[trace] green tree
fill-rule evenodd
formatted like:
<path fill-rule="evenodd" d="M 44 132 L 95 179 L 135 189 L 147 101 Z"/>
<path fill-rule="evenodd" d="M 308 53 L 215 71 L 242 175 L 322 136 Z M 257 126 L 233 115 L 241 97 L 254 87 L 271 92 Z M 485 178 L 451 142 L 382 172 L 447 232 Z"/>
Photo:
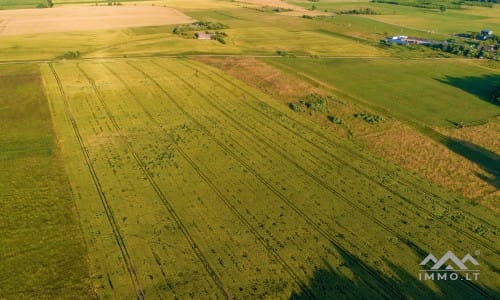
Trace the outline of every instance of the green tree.
<path fill-rule="evenodd" d="M 439 9 L 440 9 L 441 12 L 445 12 L 447 8 L 446 7 L 445 5 L 441 5 Z"/>

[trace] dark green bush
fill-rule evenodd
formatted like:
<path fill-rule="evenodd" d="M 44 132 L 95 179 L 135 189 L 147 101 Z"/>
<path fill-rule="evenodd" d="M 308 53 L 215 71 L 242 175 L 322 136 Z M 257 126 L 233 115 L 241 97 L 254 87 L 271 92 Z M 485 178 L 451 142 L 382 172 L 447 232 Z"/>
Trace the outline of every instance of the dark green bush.
<path fill-rule="evenodd" d="M 355 119 L 356 118 L 360 118 L 367 122 L 368 123 L 373 125 L 374 124 L 382 123 L 383 119 L 381 116 L 368 114 L 364 113 L 358 113 L 354 114 Z"/>
<path fill-rule="evenodd" d="M 335 124 L 339 124 L 340 125 L 344 124 L 344 121 L 342 119 L 334 117 L 335 116 L 329 115 L 327 117 L 329 121 Z"/>

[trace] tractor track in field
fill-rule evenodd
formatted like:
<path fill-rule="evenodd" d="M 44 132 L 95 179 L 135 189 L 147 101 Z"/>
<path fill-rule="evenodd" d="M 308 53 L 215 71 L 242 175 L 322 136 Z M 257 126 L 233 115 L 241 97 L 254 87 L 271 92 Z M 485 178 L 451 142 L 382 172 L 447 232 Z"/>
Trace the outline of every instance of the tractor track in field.
<path fill-rule="evenodd" d="M 428 254 L 408 239 L 403 237 L 379 220 L 371 215 L 363 209 L 345 197 L 316 176 L 299 165 L 292 159 L 287 157 L 286 154 L 280 151 L 264 140 L 247 128 L 246 131 L 265 144 L 279 153 L 291 163 L 319 184 L 336 196 L 356 209 L 364 215 L 387 231 L 395 236 L 423 257 Z M 246 128 L 246 125 L 239 122 L 223 111 L 215 104 L 205 96 L 199 92 L 196 88 L 185 80 L 174 74 L 160 65 L 153 62 L 154 64 L 177 77 L 220 112 L 230 119 L 241 128 Z M 331 155 L 337 158 L 346 166 L 348 166 L 357 173 L 374 182 L 388 191 L 399 197 L 412 205 L 418 206 L 405 197 L 399 194 L 399 192 L 393 191 L 389 188 L 370 178 L 370 176 L 362 172 L 336 156 Z M 493 298 L 490 294 L 480 286 L 475 284 L 471 281 L 465 280 L 465 284 L 488 299 Z M 465 234 L 471 239 L 477 242 L 494 253 L 498 251 L 469 234 L 461 229 L 457 229 L 456 226 L 453 226 L 457 232 Z M 294 133 L 309 143 L 315 145 L 298 133 Z M 440 221 L 450 227 L 451 225 L 433 216 L 434 219 Z M 293 132 L 292 130 L 274 121 L 277 124 L 289 131 Z M 318 149 L 326 153 L 328 153 L 323 149 L 321 147 L 317 146 Z M 252 97 L 260 102 L 262 102 L 253 96 Z M 221 86 L 228 91 L 228 89 L 219 84 Z M 266 116 L 269 120 L 273 119 Z M 258 110 L 254 108 L 255 111 L 259 112 Z M 246 90 L 245 94 L 249 94 Z M 430 214 L 431 212 L 425 210 Z M 188 67 L 192 69 L 194 67 Z"/>
<path fill-rule="evenodd" d="M 334 157 L 340 163 L 332 163 L 339 167 L 346 166 L 358 174 L 379 186 L 385 190 L 403 200 L 418 210 L 426 213 L 435 220 L 445 225 L 466 236 L 471 240 L 490 250 L 495 254 L 499 254 L 499 251 L 488 244 L 450 222 L 446 222 L 437 216 L 430 210 L 422 206 L 415 203 L 397 191 L 381 183 L 374 179 L 369 175 L 348 163 L 343 159 L 304 137 L 299 133 L 282 124 L 246 102 L 242 101 L 250 108 L 264 116 L 269 120 L 278 125 L 300 139 L 309 144 L 326 155 Z M 357 161 L 360 161 L 358 157 L 353 156 L 349 149 L 342 145 L 334 142 L 323 134 L 302 123 L 295 120 L 283 113 L 276 111 L 279 115 L 288 119 L 292 122 L 301 126 L 305 129 L 317 135 L 329 144 L 337 148 L 341 147 L 347 155 Z M 441 199 L 439 196 L 427 190 L 420 188 L 407 180 L 394 178 L 390 176 L 391 179 L 403 186 L 408 186 L 421 193 L 429 197 L 434 198 Z M 233 83 L 215 72 L 209 72 L 226 82 L 274 111 L 276 110 L 244 89 Z M 466 211 L 459 208 L 453 207 L 470 218 L 478 223 L 482 223 L 496 229 L 496 226 L 480 219 Z M 388 175 L 392 172 L 371 159 L 365 158 L 368 161 L 384 171 Z M 179 60 L 188 68 L 199 71 L 183 61 Z M 218 84 L 228 92 L 233 93 L 228 88 L 221 84 Z M 203 75 L 209 76 L 206 70 Z M 448 208 L 436 203 L 444 209 Z M 494 242 L 486 238 L 485 238 L 489 242 Z"/>
<path fill-rule="evenodd" d="M 145 295 L 137 275 L 136 270 L 128 252 L 125 242 L 120 232 L 120 228 L 116 220 L 111 207 L 104 193 L 100 182 L 91 160 L 90 155 L 86 147 L 77 125 L 76 121 L 73 115 L 66 95 L 59 77 L 51 62 L 48 64 L 55 79 L 56 80 L 59 92 L 64 102 L 66 115 L 70 122 L 85 160 L 86 165 L 92 178 L 95 187 L 104 209 L 106 216 L 111 227 L 116 241 L 118 245 L 134 288 L 137 299 L 145 299 Z"/>
<path fill-rule="evenodd" d="M 361 207 L 337 191 L 317 176 L 298 164 L 285 153 L 281 151 L 271 143 L 268 142 L 256 134 L 245 125 L 238 121 L 218 107 L 214 102 L 200 92 L 193 85 L 164 67 L 154 62 L 151 63 L 166 71 L 178 78 L 192 90 L 227 118 L 231 120 L 241 128 L 248 132 L 254 139 L 259 140 L 267 146 L 279 154 L 298 169 L 315 181 L 318 184 L 349 205 L 376 224 L 403 242 L 424 258 L 428 253 L 419 247 L 407 238 L 404 237 L 385 224 L 381 221 L 371 215 Z M 335 238 L 331 237 L 320 228 L 311 220 L 310 225 L 314 227 L 320 234 L 342 250 L 348 257 L 358 260 L 340 245 L 334 242 Z M 464 282 L 474 290 L 487 298 L 491 298 L 491 295 L 481 287 L 469 281 Z M 359 261 L 360 267 L 370 274 L 369 269 L 363 262 Z M 378 281 L 386 286 L 390 286 L 382 277 L 375 277 Z M 397 296 L 401 297 L 398 290 L 391 286 L 391 292 L 395 293 Z M 241 160 L 232 152 L 228 153 L 245 166 Z M 295 212 L 295 208 L 302 212 L 301 216 L 311 219 L 297 207 L 292 207 Z M 369 176 L 352 167 L 365 177 L 370 178 Z M 207 133 L 215 140 L 214 136 L 210 134 L 206 128 L 202 126 Z M 493 248 L 489 246 L 485 247 L 495 252 Z M 215 141 L 222 147 L 222 143 Z M 410 199 L 402 198 L 408 201 Z M 199 124 L 194 118 L 193 120 Z M 396 195 L 396 192 L 392 192 Z"/>
<path fill-rule="evenodd" d="M 305 138 L 300 135 L 300 133 L 294 131 L 287 127 L 281 126 L 294 135 L 297 136 L 325 154 L 335 158 L 341 163 L 328 160 L 328 166 L 334 165 L 340 169 L 346 166 L 348 167 L 358 175 L 361 175 L 377 186 L 382 188 L 391 194 L 394 195 L 403 200 L 411 206 L 418 208 L 419 211 L 425 212 L 433 217 L 433 219 L 448 226 L 454 227 L 455 231 L 467 235 L 471 234 L 458 227 L 449 222 L 443 221 L 430 211 L 417 204 L 413 203 L 411 200 L 404 196 L 399 192 L 381 183 L 349 164 L 344 160 Z M 469 236 L 470 239 L 495 253 L 499 252 L 489 245 L 473 236 Z M 469 213 L 459 209 L 458 211 L 467 215 L 470 217 L 471 221 L 476 221 L 476 223 L 484 223 L 491 227 L 496 229 L 496 227 L 484 221 L 478 219 Z M 395 182 L 402 186 L 406 186 L 403 181 L 389 177 Z M 315 164 L 313 160 L 309 160 L 314 164 L 325 171 L 328 172 L 325 168 L 317 164 Z M 277 124 L 281 124 L 280 123 L 266 115 L 265 117 Z M 310 156 L 319 161 L 322 161 L 311 153 L 307 152 Z M 275 131 L 264 123 L 261 124 L 272 131 Z M 247 104 L 249 106 L 255 111 L 259 113 L 259 110 Z M 484 236 L 483 238 L 491 243 L 494 242 Z M 221 86 L 229 92 L 230 90 L 223 86 Z M 439 198 L 437 195 L 433 194 L 435 198 Z M 338 145 L 330 144 L 334 147 Z M 349 156 L 354 157 L 349 152 Z M 354 159 L 359 161 L 359 157 Z M 426 196 L 430 196 L 429 194 L 425 194 Z M 446 209 L 442 205 L 441 208 Z M 282 113 L 280 116 L 284 116 Z M 369 161 L 375 164 L 375 162 Z M 389 172 L 385 169 L 386 172 Z"/>
<path fill-rule="evenodd" d="M 155 192 L 160 199 L 167 210 L 173 218 L 186 239 L 190 245 L 191 248 L 204 267 L 206 271 L 222 293 L 224 294 L 227 299 L 231 299 L 231 296 L 201 250 L 198 246 L 179 216 L 163 192 L 154 179 L 152 174 L 149 171 L 134 149 L 128 138 L 122 134 L 122 131 L 111 112 L 102 95 L 96 85 L 94 80 L 90 78 L 88 74 L 77 64 L 78 69 L 90 83 L 95 94 L 98 100 L 104 109 L 108 117 L 119 136 L 125 144 L 141 170 L 146 176 L 149 183 L 153 188 Z"/>
<path fill-rule="evenodd" d="M 119 75 L 106 66 L 111 73 L 119 79 L 153 123 L 157 125 L 169 137 L 170 142 L 174 144 L 181 155 L 191 166 L 195 171 L 212 190 L 217 196 L 248 229 L 257 239 L 266 250 L 270 256 L 276 260 L 290 276 L 307 296 L 310 299 L 315 299 L 314 294 L 306 284 L 301 280 L 299 276 L 274 249 L 255 228 L 230 202 L 210 179 L 184 151 L 175 139 L 173 135 L 162 127 L 160 123 L 155 119 L 138 99 L 136 95 L 130 89 Z M 196 124 L 198 122 L 192 119 L 178 103 L 171 97 L 169 93 L 150 76 L 138 68 L 127 62 L 127 64 L 139 72 L 150 81 L 184 113 Z"/>
<path fill-rule="evenodd" d="M 378 272 L 364 263 L 346 249 L 330 234 L 321 228 L 303 211 L 289 200 L 280 191 L 275 188 L 268 182 L 246 162 L 219 140 L 200 123 L 195 118 L 190 115 L 179 105 L 173 99 L 157 82 L 156 85 L 162 89 L 176 105 L 187 117 L 204 131 L 218 146 L 222 148 L 224 152 L 231 156 L 253 175 L 274 194 L 295 212 L 305 220 L 307 224 L 313 228 L 324 238 L 337 247 L 338 250 L 353 263 L 358 265 L 362 269 L 376 279 L 378 283 L 385 287 L 389 286 L 390 292 L 395 296 L 401 298 L 402 296 L 398 290 L 390 285 Z M 317 177 L 300 167 L 299 169 L 314 177 L 319 181 Z M 196 91 L 196 88 L 184 81 L 192 89 Z M 163 70 L 165 69 L 162 66 L 156 65 Z M 199 94 L 201 98 L 206 98 L 201 94 Z M 403 242 L 407 240 L 400 237 Z M 176 74 L 170 73 L 174 76 L 178 77 Z M 367 282 L 364 282 L 368 285 L 371 285 Z"/>

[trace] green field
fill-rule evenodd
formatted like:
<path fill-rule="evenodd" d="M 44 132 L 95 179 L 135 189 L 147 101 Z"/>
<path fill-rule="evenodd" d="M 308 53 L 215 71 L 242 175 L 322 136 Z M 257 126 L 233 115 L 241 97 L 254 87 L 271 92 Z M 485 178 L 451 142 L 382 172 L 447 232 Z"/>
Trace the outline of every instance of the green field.
<path fill-rule="evenodd" d="M 86 252 L 77 212 L 73 200 L 69 182 L 66 175 L 65 168 L 54 134 L 48 105 L 37 66 L 0 66 L 0 147 L 0 169 L 2 173 L 0 184 L 0 289 L 0 299 L 52 299 L 64 295 L 69 298 L 76 299 L 90 298 L 92 294 L 86 257 Z"/>
<path fill-rule="evenodd" d="M 288 2 L 308 8 L 313 4 L 317 7 L 317 10 L 326 10 L 332 12 L 336 12 L 362 8 L 371 8 L 380 15 L 365 15 L 353 16 L 360 18 L 367 18 L 384 23 L 398 26 L 402 29 L 403 35 L 415 35 L 414 29 L 429 33 L 435 33 L 437 38 L 441 34 L 447 35 L 470 31 L 478 32 L 483 29 L 487 28 L 500 33 L 500 21 L 498 17 L 500 14 L 500 6 L 496 5 L 491 8 L 483 7 L 475 7 L 465 6 L 461 9 L 449 9 L 444 12 L 440 12 L 439 9 L 433 9 L 368 2 L 348 1 L 323 0 L 315 3 L 308 1 L 288 1 Z M 388 34 L 394 35 L 401 34 L 401 32 L 388 32 Z"/>
<path fill-rule="evenodd" d="M 490 93 L 500 82 L 500 64 L 492 60 L 467 59 L 421 47 L 382 46 L 380 39 L 401 34 L 444 41 L 457 31 L 474 31 L 486 27 L 499 32 L 498 5 L 491 8 L 470 7 L 442 12 L 414 7 L 366 2 L 312 1 L 286 1 L 300 6 L 332 11 L 371 7 L 381 15 L 343 15 L 306 18 L 273 12 L 272 8 L 229 0 L 164 0 L 145 2 L 121 1 L 125 5 L 169 6 L 197 20 L 224 23 L 225 44 L 212 40 L 198 40 L 173 34 L 174 25 L 6 36 L 1 34 L 3 24 L 0 19 L 0 176 L 0 299 L 475 299 L 495 299 L 500 297 L 498 226 L 499 167 L 498 121 L 500 106 L 491 102 Z M 423 268 L 419 263 L 430 253 L 439 258 L 451 250 L 461 259 L 468 253 L 478 260 L 479 280 L 420 280 Z M 488 199 L 473 198 L 419 173 L 367 144 L 366 135 L 381 140 L 397 136 L 399 129 L 425 156 L 413 162 L 403 141 L 386 146 L 387 152 L 399 152 L 415 165 L 427 164 L 424 169 L 459 180 L 453 184 L 474 188 L 470 195 L 488 195 Z M 314 93 L 329 100 L 325 111 L 293 111 L 289 106 Z M 458 176 L 425 160 L 435 161 L 444 156 L 464 169 Z M 35 7 L 39 0 L 0 0 L 0 9 Z M 382 122 L 373 125 L 355 118 L 354 113 L 380 114 Z M 108 1 L 58 0 L 56 6 L 65 4 L 102 5 Z M 62 58 L 68 50 L 81 54 L 72 60 Z M 337 124 L 326 116 L 344 119 Z M 458 127 L 462 122 L 466 125 L 461 136 Z"/>
<path fill-rule="evenodd" d="M 492 267 L 498 263 L 495 216 L 486 209 L 472 205 L 425 183 L 375 158 L 349 143 L 320 130 L 317 126 L 300 119 L 265 96 L 204 65 L 177 59 L 157 59 L 105 62 L 58 63 L 42 66 L 54 118 L 89 248 L 89 259 L 98 296 L 121 298 L 132 294 L 171 298 L 202 298 L 228 296 L 241 299 L 298 295 L 302 298 L 328 298 L 334 295 L 393 297 L 409 296 L 427 298 L 442 295 L 478 297 L 493 293 L 498 287 Z M 445 253 L 451 245 L 458 252 L 482 251 L 481 284 L 448 283 L 436 285 L 417 281 L 420 259 L 428 252 Z"/>
<path fill-rule="evenodd" d="M 338 90 L 340 95 L 355 99 L 359 103 L 378 108 L 393 115 L 428 125 L 449 127 L 458 122 L 473 123 L 491 118 L 500 115 L 500 108 L 489 101 L 489 95 L 493 89 L 500 81 L 500 73 L 479 67 L 469 66 L 464 67 L 461 61 L 437 60 L 360 59 L 289 59 L 269 60 L 265 61 L 303 74 L 325 83 Z"/>

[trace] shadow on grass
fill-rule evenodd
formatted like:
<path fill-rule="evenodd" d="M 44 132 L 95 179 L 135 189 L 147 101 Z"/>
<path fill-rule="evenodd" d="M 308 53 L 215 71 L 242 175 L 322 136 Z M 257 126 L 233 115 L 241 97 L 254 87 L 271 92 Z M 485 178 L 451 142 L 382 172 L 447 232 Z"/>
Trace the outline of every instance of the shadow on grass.
<path fill-rule="evenodd" d="M 426 135 L 445 146 L 455 153 L 465 158 L 471 162 L 477 165 L 486 172 L 487 172 L 489 176 L 477 173 L 476 175 L 480 178 L 496 188 L 500 190 L 500 155 L 484 148 L 466 141 L 446 136 L 438 132 L 431 128 L 427 127 L 423 130 Z"/>
<path fill-rule="evenodd" d="M 500 103 L 491 101 L 491 94 L 496 87 L 500 86 L 500 75 L 494 75 L 472 76 L 459 77 L 447 76 L 446 75 L 445 79 L 434 79 L 438 81 L 455 87 L 461 89 L 466 92 L 476 96 L 482 100 L 495 105 L 500 106 Z"/>
<path fill-rule="evenodd" d="M 345 263 L 342 267 L 335 267 L 324 261 L 324 268 L 315 271 L 307 286 L 289 296 L 289 300 L 308 299 L 479 299 L 495 299 L 500 293 L 482 286 L 478 286 L 474 281 L 460 280 L 429 280 L 425 281 L 419 279 L 419 262 L 415 261 L 415 272 L 411 272 L 384 260 L 386 269 L 390 269 L 393 275 L 388 275 L 370 266 L 361 267 L 352 261 L 352 255 L 342 255 L 343 251 L 339 251 Z M 420 248 L 415 252 L 421 252 Z"/>

